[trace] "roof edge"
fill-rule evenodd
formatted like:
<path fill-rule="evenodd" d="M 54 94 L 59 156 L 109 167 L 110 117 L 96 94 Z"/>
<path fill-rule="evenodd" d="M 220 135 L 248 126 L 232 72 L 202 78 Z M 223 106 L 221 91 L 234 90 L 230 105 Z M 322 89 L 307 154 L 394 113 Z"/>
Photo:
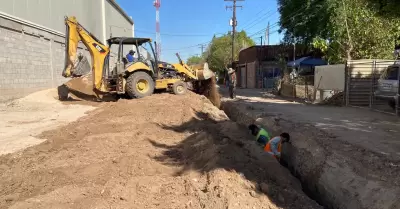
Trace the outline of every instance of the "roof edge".
<path fill-rule="evenodd" d="M 118 3 L 115 2 L 115 0 L 107 0 L 116 10 L 117 8 L 117 11 L 125 17 L 125 19 L 133 25 L 134 25 L 134 22 L 127 14 L 118 4 Z"/>

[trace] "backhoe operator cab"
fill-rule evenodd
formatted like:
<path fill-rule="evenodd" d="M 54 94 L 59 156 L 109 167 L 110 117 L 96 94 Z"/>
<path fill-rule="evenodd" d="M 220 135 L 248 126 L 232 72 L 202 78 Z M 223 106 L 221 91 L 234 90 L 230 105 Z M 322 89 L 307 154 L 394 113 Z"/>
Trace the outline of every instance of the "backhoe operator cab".
<path fill-rule="evenodd" d="M 155 66 L 157 66 L 157 62 L 153 46 L 152 46 L 150 38 L 143 38 L 121 37 L 115 37 L 107 40 L 108 45 L 111 49 L 112 45 L 118 45 L 117 61 L 124 63 L 124 69 L 116 69 L 120 72 L 122 72 L 126 69 L 130 68 L 133 64 L 138 63 L 142 63 L 148 66 L 152 74 L 157 74 Z M 127 49 L 132 49 L 133 45 L 136 49 L 137 58 L 133 62 L 129 62 L 127 58 L 125 57 Z"/>
<path fill-rule="evenodd" d="M 158 64 L 159 62 L 156 57 L 155 51 L 150 38 L 117 37 L 114 37 L 107 40 L 110 49 L 112 45 L 118 44 L 118 53 L 117 62 L 113 73 L 111 74 L 112 80 L 117 81 L 116 90 L 118 94 L 126 93 L 132 98 L 141 98 L 153 94 L 155 89 L 161 89 L 170 90 L 177 94 L 184 94 L 187 89 L 185 82 L 179 78 L 168 78 L 159 72 Z M 124 53 L 125 49 L 132 49 L 132 45 L 136 47 L 137 58 L 132 62 L 128 62 Z"/>
<path fill-rule="evenodd" d="M 159 85 L 164 83 L 177 82 L 175 81 L 169 81 L 159 82 L 158 67 L 157 69 L 158 61 L 156 58 L 153 46 L 150 38 L 117 37 L 114 37 L 106 40 L 110 49 L 113 45 L 118 45 L 118 49 L 117 62 L 112 72 L 108 72 L 109 77 L 112 84 L 116 85 L 116 92 L 119 94 L 127 93 L 131 98 L 139 98 L 153 94 L 154 89 L 167 88 L 169 85 Z M 137 57 L 133 62 L 129 62 L 125 56 L 124 51 L 128 51 L 125 49 L 132 49 L 133 45 L 136 49 Z"/>

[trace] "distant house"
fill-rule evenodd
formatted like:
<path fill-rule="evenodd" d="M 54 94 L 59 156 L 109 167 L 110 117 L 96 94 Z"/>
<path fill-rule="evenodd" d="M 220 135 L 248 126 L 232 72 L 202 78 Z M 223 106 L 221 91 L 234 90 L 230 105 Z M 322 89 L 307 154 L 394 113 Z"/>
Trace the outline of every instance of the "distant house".
<path fill-rule="evenodd" d="M 305 55 L 309 54 L 308 48 L 302 45 L 296 45 L 296 56 L 294 56 L 294 50 L 293 46 L 289 45 L 257 45 L 242 50 L 239 54 L 239 60 L 233 65 L 237 73 L 238 83 L 238 87 L 245 88 L 272 88 L 276 78 L 281 76 L 282 69 L 282 65 L 281 61 L 288 62 L 295 59 Z"/>

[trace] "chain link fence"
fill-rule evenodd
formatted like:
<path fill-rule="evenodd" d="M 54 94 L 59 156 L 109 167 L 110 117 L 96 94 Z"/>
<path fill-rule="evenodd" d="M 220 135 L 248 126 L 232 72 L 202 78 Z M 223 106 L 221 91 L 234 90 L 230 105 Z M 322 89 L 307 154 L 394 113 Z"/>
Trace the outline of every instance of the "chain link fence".
<path fill-rule="evenodd" d="M 353 60 L 347 62 L 345 70 L 346 77 L 345 84 L 345 102 L 347 106 L 352 106 L 363 107 L 388 113 L 399 114 L 399 104 L 398 100 L 399 86 L 398 88 L 399 80 L 399 67 L 396 65 L 392 65 L 396 62 L 393 60 Z"/>

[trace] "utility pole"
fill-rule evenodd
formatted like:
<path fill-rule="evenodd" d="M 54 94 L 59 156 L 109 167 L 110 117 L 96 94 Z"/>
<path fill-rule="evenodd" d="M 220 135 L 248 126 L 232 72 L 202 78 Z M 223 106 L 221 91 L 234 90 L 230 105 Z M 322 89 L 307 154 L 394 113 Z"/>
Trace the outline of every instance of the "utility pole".
<path fill-rule="evenodd" d="M 201 52 L 201 57 L 203 55 L 204 49 L 204 44 L 200 44 Z"/>
<path fill-rule="evenodd" d="M 293 51 L 293 61 L 297 60 L 296 59 L 296 38 L 294 37 Z"/>
<path fill-rule="evenodd" d="M 270 37 L 269 39 L 270 35 L 270 22 L 268 22 L 268 24 L 266 32 L 266 42 L 268 46 L 269 44 Z"/>
<path fill-rule="evenodd" d="M 260 40 L 261 40 L 260 44 L 262 47 L 263 43 L 263 36 L 260 36 Z"/>
<path fill-rule="evenodd" d="M 296 41 L 295 32 L 293 29 L 293 42 L 294 40 L 293 47 L 293 61 L 297 60 L 296 59 Z M 292 17 L 292 21 L 294 24 L 294 17 Z"/>
<path fill-rule="evenodd" d="M 238 7 L 242 8 L 242 6 L 237 6 L 236 3 L 238 1 L 245 1 L 243 0 L 223 0 L 226 1 L 232 1 L 233 3 L 233 5 L 231 6 L 226 6 L 226 9 L 231 8 L 233 12 L 233 16 L 230 22 L 230 23 L 232 27 L 232 64 L 234 61 L 234 48 L 235 36 L 237 23 L 236 16 L 236 8 Z"/>

